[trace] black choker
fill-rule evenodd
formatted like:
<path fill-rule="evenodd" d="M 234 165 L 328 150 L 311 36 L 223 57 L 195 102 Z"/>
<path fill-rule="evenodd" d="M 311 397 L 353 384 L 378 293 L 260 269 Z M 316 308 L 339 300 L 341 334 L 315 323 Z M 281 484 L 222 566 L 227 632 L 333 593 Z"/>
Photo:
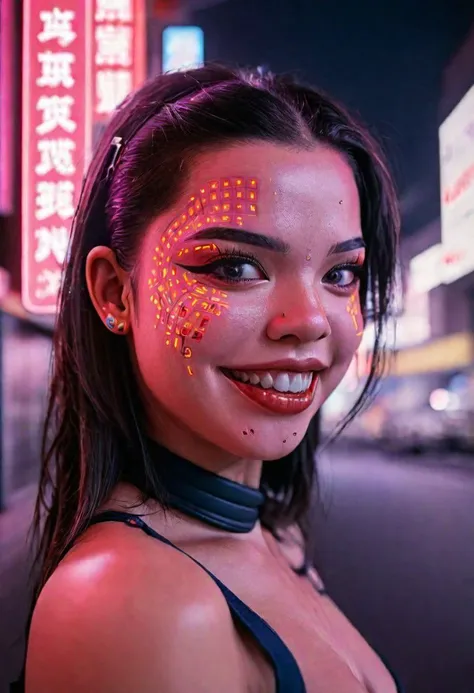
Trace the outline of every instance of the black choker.
<path fill-rule="evenodd" d="M 171 452 L 150 440 L 149 449 L 151 457 L 159 466 L 159 473 L 167 493 L 169 506 L 186 514 L 223 530 L 239 533 L 251 532 L 258 519 L 260 507 L 264 504 L 265 496 L 260 490 L 232 481 L 208 471 Z"/>

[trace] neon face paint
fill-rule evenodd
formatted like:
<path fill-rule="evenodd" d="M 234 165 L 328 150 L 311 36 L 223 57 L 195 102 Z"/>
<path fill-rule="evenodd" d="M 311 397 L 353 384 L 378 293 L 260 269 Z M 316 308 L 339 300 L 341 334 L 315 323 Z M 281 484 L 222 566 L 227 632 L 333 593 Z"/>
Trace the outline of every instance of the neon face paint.
<path fill-rule="evenodd" d="M 346 310 L 351 317 L 357 337 L 363 335 L 363 325 L 359 325 L 359 316 L 361 316 L 359 308 L 359 303 L 358 290 L 349 297 L 347 305 Z"/>
<path fill-rule="evenodd" d="M 165 325 L 165 344 L 177 348 L 186 360 L 191 359 L 193 346 L 201 341 L 212 318 L 220 316 L 223 310 L 228 309 L 227 293 L 190 276 L 190 272 L 186 271 L 178 277 L 178 272 L 172 265 L 171 258 L 174 246 L 205 226 L 211 224 L 232 224 L 243 226 L 244 217 L 257 216 L 257 201 L 258 185 L 256 179 L 237 176 L 210 181 L 195 194 L 191 196 L 184 210 L 166 229 L 155 249 L 154 260 L 155 265 L 148 283 L 152 293 L 151 300 L 156 308 L 156 325 Z M 199 244 L 191 250 L 186 248 L 179 251 L 178 256 L 215 254 L 219 251 L 214 243 Z M 192 365 L 188 360 L 187 368 L 188 374 L 193 375 Z"/>

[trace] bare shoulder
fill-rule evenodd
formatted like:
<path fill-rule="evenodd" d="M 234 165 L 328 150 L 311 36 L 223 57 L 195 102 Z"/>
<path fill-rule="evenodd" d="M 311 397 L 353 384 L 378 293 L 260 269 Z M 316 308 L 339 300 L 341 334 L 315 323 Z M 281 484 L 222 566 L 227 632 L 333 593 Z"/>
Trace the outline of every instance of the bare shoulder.
<path fill-rule="evenodd" d="M 208 575 L 188 558 L 174 549 L 124 525 L 108 524 L 92 527 L 60 565 L 45 586 L 36 605 L 29 638 L 26 671 L 26 693 L 91 692 L 118 693 L 138 690 L 142 693 L 186 693 L 190 690 L 209 693 L 225 691 L 239 693 L 243 688 L 239 651 L 230 613 L 220 591 Z"/>

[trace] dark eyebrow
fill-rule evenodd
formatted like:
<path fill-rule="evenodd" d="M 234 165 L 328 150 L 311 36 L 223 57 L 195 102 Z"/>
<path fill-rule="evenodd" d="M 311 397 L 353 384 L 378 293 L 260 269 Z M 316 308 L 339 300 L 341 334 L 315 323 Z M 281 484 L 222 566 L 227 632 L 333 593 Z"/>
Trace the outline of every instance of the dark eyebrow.
<path fill-rule="evenodd" d="M 354 237 L 354 238 L 338 243 L 332 246 L 329 250 L 328 255 L 337 254 L 347 252 L 358 249 L 367 247 L 362 237 Z"/>
<path fill-rule="evenodd" d="M 211 227 L 198 232 L 190 238 L 194 240 L 199 239 L 205 239 L 226 240 L 239 243 L 243 243 L 285 254 L 290 253 L 290 245 L 279 239 L 261 234 L 240 229 L 221 227 Z"/>

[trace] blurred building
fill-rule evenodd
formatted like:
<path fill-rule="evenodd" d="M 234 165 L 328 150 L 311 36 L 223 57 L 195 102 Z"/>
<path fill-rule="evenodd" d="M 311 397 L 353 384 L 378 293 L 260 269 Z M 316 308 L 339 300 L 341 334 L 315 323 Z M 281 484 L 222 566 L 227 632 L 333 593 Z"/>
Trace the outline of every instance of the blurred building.
<path fill-rule="evenodd" d="M 438 118 L 440 162 L 439 206 L 430 222 L 409 236 L 402 236 L 400 283 L 395 316 L 390 326 L 387 345 L 391 354 L 389 376 L 385 378 L 375 404 L 348 429 L 348 435 L 394 447 L 424 448 L 445 445 L 474 451 L 474 104 L 474 26 L 466 40 L 444 71 Z M 357 361 L 327 406 L 328 430 L 347 408 L 347 401 L 356 401 L 368 369 L 368 357 L 373 341 L 373 329 L 368 325 Z M 416 190 L 401 203 L 413 198 L 416 205 Z"/>
<path fill-rule="evenodd" d="M 0 284 L 1 406 L 0 509 L 13 503 L 22 489 L 37 482 L 42 421 L 44 417 L 56 300 L 74 206 L 77 201 L 83 174 L 98 135 L 115 106 L 145 78 L 146 44 L 145 0 L 95 1 L 87 4 L 93 11 L 85 13 L 85 4 L 76 0 L 64 0 L 59 8 L 44 0 L 1 0 L 0 9 Z"/>

